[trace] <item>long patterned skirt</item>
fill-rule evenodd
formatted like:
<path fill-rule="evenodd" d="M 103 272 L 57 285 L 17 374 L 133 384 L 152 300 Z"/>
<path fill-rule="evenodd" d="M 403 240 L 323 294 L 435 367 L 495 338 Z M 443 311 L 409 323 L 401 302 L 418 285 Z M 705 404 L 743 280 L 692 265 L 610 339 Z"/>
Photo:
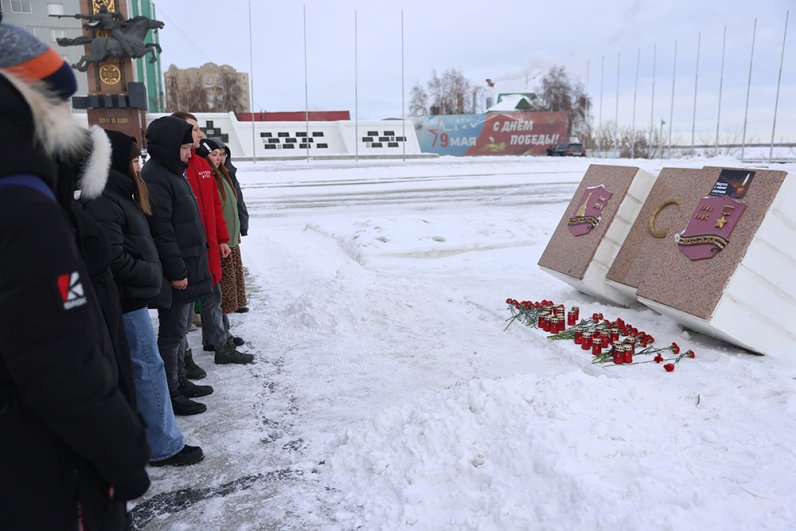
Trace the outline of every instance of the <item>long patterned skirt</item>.
<path fill-rule="evenodd" d="M 222 302 L 221 307 L 224 314 L 231 313 L 247 304 L 247 300 L 244 279 L 244 275 L 241 254 L 239 246 L 231 248 L 231 254 L 226 258 L 222 260 L 222 277 L 221 282 Z"/>

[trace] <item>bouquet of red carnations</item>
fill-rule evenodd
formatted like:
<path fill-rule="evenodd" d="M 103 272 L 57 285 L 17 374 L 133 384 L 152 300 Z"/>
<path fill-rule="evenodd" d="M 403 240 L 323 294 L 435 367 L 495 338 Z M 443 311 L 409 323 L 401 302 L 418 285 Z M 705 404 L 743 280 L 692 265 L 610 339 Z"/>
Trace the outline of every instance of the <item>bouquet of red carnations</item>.
<path fill-rule="evenodd" d="M 674 371 L 676 365 L 684 358 L 696 358 L 693 349 L 682 353 L 680 347 L 674 342 L 665 347 L 657 348 L 653 346 L 655 338 L 618 318 L 613 321 L 604 318 L 603 313 L 595 312 L 589 318 L 581 319 L 579 309 L 576 305 L 569 309 L 550 300 L 532 301 L 519 301 L 508 297 L 506 302 L 511 313 L 504 331 L 516 321 L 533 328 L 539 328 L 549 333 L 548 340 L 571 340 L 583 350 L 590 351 L 593 356 L 592 363 L 617 365 L 655 362 L 660 363 L 667 362 L 663 366 L 668 373 Z M 637 357 L 653 355 L 654 359 L 641 361 Z"/>

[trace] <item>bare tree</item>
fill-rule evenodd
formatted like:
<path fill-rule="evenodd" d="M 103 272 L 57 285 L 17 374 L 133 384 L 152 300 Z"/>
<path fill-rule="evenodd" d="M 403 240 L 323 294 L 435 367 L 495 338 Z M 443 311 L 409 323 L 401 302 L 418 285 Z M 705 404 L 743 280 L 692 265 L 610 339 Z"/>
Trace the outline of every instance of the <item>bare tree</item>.
<path fill-rule="evenodd" d="M 568 113 L 570 135 L 585 138 L 592 136 L 590 121 L 591 100 L 580 83 L 575 83 L 570 80 L 563 66 L 558 65 L 551 68 L 541 81 L 540 95 L 537 110 L 555 111 Z"/>
<path fill-rule="evenodd" d="M 241 111 L 241 86 L 236 72 L 222 68 L 220 75 L 221 96 L 216 102 L 216 107 L 214 110 L 218 112 L 237 112 Z"/>
<path fill-rule="evenodd" d="M 410 95 L 410 113 L 415 114 L 429 113 L 434 114 L 454 114 L 473 113 L 478 111 L 477 106 L 478 99 L 473 96 L 473 86 L 460 70 L 450 68 L 439 75 L 436 70 L 432 71 L 432 75 L 425 88 L 418 83 L 414 86 Z"/>
<path fill-rule="evenodd" d="M 200 79 L 199 82 L 193 83 L 186 93 L 185 96 L 184 106 L 180 110 L 191 112 L 207 112 L 211 109 L 207 101 L 208 93 Z"/>
<path fill-rule="evenodd" d="M 418 116 L 428 114 L 428 95 L 421 85 L 418 83 L 412 87 L 410 95 L 410 106 L 409 110 L 411 115 Z"/>

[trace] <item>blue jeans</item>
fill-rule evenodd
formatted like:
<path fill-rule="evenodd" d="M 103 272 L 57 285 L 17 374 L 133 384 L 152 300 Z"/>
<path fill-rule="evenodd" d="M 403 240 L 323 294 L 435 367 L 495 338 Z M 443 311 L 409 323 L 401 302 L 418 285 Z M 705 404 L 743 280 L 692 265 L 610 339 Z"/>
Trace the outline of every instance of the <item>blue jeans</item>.
<path fill-rule="evenodd" d="M 184 446 L 184 437 L 177 426 L 170 398 L 163 361 L 160 356 L 153 327 L 147 307 L 122 314 L 125 335 L 129 346 L 132 369 L 132 375 L 138 403 L 138 409 L 146 424 L 146 435 L 151 451 L 151 462 L 166 459 L 178 453 Z"/>

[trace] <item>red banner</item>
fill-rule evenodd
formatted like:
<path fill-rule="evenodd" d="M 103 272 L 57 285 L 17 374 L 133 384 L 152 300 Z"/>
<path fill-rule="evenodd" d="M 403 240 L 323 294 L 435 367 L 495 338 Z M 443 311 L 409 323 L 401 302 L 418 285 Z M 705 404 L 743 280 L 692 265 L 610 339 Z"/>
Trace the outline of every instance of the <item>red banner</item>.
<path fill-rule="evenodd" d="M 567 141 L 568 115 L 564 112 L 510 112 L 508 113 L 489 113 L 475 144 L 467 150 L 466 155 L 545 155 L 547 147 Z"/>

